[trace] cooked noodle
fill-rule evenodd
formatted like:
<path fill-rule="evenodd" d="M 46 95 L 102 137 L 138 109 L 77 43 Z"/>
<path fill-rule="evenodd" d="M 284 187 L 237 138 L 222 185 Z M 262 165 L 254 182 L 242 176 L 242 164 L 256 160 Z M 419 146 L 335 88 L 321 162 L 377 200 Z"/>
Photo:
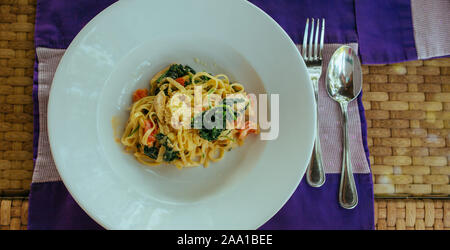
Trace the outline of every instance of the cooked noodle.
<path fill-rule="evenodd" d="M 133 96 L 133 102 L 130 113 L 121 141 L 127 151 L 132 152 L 139 162 L 151 166 L 159 165 L 163 163 L 173 164 L 179 168 L 203 165 L 207 167 L 210 161 L 215 162 L 220 160 L 224 157 L 224 153 L 239 145 L 242 145 L 247 135 L 260 133 L 254 117 L 256 111 L 254 99 L 245 92 L 244 86 L 238 83 L 231 83 L 228 77 L 224 74 L 214 75 L 204 72 L 196 72 L 190 67 L 177 64 L 172 64 L 156 74 L 151 80 L 149 91 L 141 89 L 136 91 Z"/>

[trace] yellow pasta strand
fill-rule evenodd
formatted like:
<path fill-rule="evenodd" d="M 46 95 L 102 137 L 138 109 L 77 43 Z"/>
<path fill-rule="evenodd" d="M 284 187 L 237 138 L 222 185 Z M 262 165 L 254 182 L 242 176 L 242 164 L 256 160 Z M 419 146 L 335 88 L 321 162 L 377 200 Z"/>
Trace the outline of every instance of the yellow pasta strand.
<path fill-rule="evenodd" d="M 201 88 L 202 112 L 225 104 L 221 100 L 229 95 L 237 96 L 245 101 L 246 106 L 250 103 L 243 85 L 238 83 L 232 83 L 226 75 L 222 74 L 214 76 L 206 72 L 190 73 L 183 77 L 183 81 L 188 80 L 192 83 L 187 85 L 169 77 L 164 77 L 171 64 L 154 76 L 150 81 L 150 95 L 142 98 L 132 104 L 128 120 L 121 138 L 121 142 L 127 150 L 133 152 L 134 156 L 140 163 L 150 166 L 157 166 L 165 163 L 172 164 L 179 168 L 201 166 L 208 167 L 209 163 L 219 161 L 223 158 L 225 153 L 233 148 L 242 144 L 247 134 L 258 133 L 260 129 L 250 130 L 248 126 L 242 129 L 224 129 L 216 140 L 210 141 L 201 137 L 198 129 L 188 128 L 177 128 L 171 123 L 175 113 L 184 104 L 186 113 L 193 116 L 194 106 L 195 88 Z M 239 117 L 234 122 L 245 120 L 249 113 L 243 110 L 237 113 Z M 168 162 L 164 155 L 173 152 L 177 152 L 175 158 Z M 160 137 L 164 138 L 165 145 L 161 144 Z M 175 98 L 181 98 L 175 106 Z"/>

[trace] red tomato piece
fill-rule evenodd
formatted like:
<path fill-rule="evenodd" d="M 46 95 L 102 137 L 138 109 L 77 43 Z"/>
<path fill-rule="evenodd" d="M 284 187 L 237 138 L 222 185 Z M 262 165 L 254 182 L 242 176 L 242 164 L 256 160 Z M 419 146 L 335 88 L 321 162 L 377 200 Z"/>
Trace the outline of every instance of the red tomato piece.
<path fill-rule="evenodd" d="M 133 102 L 135 102 L 147 96 L 148 96 L 148 90 L 146 89 L 137 89 L 133 94 L 132 98 Z"/>

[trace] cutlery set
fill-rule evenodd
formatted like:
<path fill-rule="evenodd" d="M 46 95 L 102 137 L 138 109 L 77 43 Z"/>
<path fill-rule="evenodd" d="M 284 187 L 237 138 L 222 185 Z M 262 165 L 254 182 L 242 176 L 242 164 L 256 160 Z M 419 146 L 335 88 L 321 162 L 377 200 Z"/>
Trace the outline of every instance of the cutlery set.
<path fill-rule="evenodd" d="M 342 112 L 343 150 L 341 176 L 339 192 L 339 202 L 341 206 L 346 209 L 351 209 L 357 206 L 358 201 L 358 197 L 351 164 L 349 143 L 347 125 L 348 116 L 347 111 L 348 104 L 355 99 L 360 94 L 362 86 L 361 76 L 354 76 L 356 73 L 354 69 L 359 66 L 360 62 L 355 52 L 351 47 L 343 45 L 335 51 L 330 60 L 326 74 L 326 89 L 330 98 L 339 103 Z M 309 34 L 309 17 L 306 22 L 301 54 L 306 64 L 309 75 L 314 89 L 316 104 L 316 116 L 318 118 L 319 80 L 322 74 L 323 54 L 325 23 L 325 19 L 311 19 L 311 33 Z M 319 135 L 319 123 L 317 118 L 316 123 L 316 131 L 313 151 L 309 165 L 306 174 L 306 179 L 309 185 L 313 187 L 321 187 L 325 182 L 326 178 L 323 166 Z M 320 42 L 319 39 L 319 31 L 320 33 Z"/>

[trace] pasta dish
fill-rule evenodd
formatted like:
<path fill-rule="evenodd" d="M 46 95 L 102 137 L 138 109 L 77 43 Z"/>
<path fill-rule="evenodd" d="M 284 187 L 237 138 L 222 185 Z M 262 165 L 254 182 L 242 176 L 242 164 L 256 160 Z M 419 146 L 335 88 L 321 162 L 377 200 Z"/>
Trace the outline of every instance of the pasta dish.
<path fill-rule="evenodd" d="M 225 74 L 213 75 L 206 72 L 197 72 L 187 65 L 171 64 L 156 74 L 150 81 L 149 89 L 138 89 L 133 93 L 130 114 L 122 136 L 121 141 L 127 151 L 133 154 L 138 161 L 149 166 L 154 166 L 166 163 L 175 165 L 179 168 L 201 166 L 207 167 L 211 161 L 216 162 L 223 158 L 225 152 L 243 144 L 247 136 L 251 134 L 258 134 L 259 130 L 256 120 L 256 97 L 245 92 L 244 86 L 236 82 L 232 83 Z"/>

